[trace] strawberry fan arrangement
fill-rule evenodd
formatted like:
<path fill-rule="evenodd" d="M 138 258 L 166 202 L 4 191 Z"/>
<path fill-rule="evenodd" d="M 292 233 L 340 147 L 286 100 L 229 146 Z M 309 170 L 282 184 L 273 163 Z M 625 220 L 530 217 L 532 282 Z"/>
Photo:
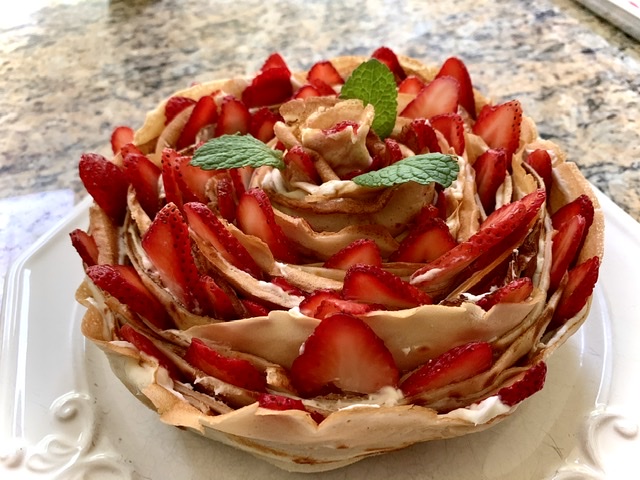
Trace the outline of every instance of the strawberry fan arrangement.
<path fill-rule="evenodd" d="M 519 404 L 544 386 L 547 359 L 586 319 L 602 255 L 603 216 L 585 178 L 556 145 L 541 139 L 517 100 L 494 105 L 474 89 L 466 65 L 454 56 L 435 69 L 382 47 L 369 58 L 341 57 L 315 63 L 307 72 L 292 72 L 279 54 L 271 55 L 255 77 L 201 83 L 175 94 L 149 113 L 141 129 L 117 128 L 112 135 L 113 159 L 96 154 L 81 155 L 80 177 L 93 200 L 88 229 L 70 232 L 87 274 L 75 297 L 86 307 L 82 332 L 104 350 L 117 377 L 168 424 L 184 427 L 247 451 L 292 472 L 329 470 L 418 442 L 451 437 L 485 429 L 511 414 Z"/>

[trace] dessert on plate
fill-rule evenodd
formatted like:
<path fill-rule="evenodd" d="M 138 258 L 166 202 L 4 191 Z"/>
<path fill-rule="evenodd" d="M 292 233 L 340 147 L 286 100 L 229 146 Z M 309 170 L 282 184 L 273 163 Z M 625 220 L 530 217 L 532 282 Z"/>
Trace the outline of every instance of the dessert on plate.
<path fill-rule="evenodd" d="M 160 420 L 242 449 L 289 471 L 326 471 L 419 442 L 454 437 L 486 429 L 515 412 L 519 404 L 544 387 L 547 357 L 581 326 L 587 317 L 603 251 L 603 215 L 587 181 L 558 145 L 542 139 L 516 99 L 495 105 L 474 88 L 467 67 L 455 56 L 434 67 L 381 47 L 368 58 L 348 56 L 317 62 L 308 71 L 293 72 L 279 54 L 272 54 L 253 78 L 216 80 L 179 91 L 149 112 L 139 130 L 119 126 L 112 135 L 113 158 L 87 153 L 80 158 L 79 175 L 92 198 L 88 229 L 71 231 L 71 241 L 81 257 L 86 276 L 75 297 L 86 308 L 81 331 L 104 351 L 115 374 L 136 397 L 158 413 Z"/>

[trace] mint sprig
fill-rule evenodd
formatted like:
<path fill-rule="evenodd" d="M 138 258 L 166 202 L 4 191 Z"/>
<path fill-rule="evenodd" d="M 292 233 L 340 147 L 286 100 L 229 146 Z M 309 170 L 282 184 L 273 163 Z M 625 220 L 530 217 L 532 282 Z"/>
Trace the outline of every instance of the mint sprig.
<path fill-rule="evenodd" d="M 389 137 L 394 127 L 397 113 L 397 87 L 394 76 L 388 67 L 376 59 L 371 59 L 361 64 L 354 70 L 341 89 L 340 98 L 347 99 L 360 99 L 366 104 L 373 105 L 375 112 L 372 129 L 381 138 Z"/>
<path fill-rule="evenodd" d="M 427 153 L 406 158 L 384 168 L 356 176 L 352 179 L 354 183 L 367 187 L 387 187 L 411 181 L 426 185 L 435 182 L 446 188 L 456 179 L 459 171 L 459 166 L 455 156 L 438 153 Z"/>
<path fill-rule="evenodd" d="M 190 164 L 205 170 L 231 169 L 247 166 L 257 167 L 262 166 L 272 166 L 279 169 L 284 168 L 283 155 L 281 151 L 272 149 L 262 142 L 250 135 L 223 135 L 208 141 L 195 151 Z"/>

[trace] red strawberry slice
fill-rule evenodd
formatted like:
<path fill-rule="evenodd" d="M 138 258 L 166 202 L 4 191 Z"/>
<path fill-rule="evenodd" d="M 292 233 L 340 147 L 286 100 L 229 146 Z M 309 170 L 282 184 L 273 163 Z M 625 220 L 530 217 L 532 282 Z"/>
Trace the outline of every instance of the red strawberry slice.
<path fill-rule="evenodd" d="M 442 152 L 435 132 L 433 128 L 427 120 L 423 118 L 419 118 L 414 120 L 408 125 L 403 128 L 400 135 L 399 141 L 412 150 L 415 154 L 419 154 L 431 152 Z"/>
<path fill-rule="evenodd" d="M 245 359 L 228 357 L 223 355 L 211 348 L 201 340 L 197 338 L 193 338 L 185 354 L 185 360 L 198 369 L 209 375 L 225 382 L 248 390 L 261 392 L 266 390 L 266 380 L 264 374 L 259 371 L 252 363 Z"/>
<path fill-rule="evenodd" d="M 579 214 L 565 221 L 555 233 L 552 240 L 552 261 L 550 273 L 550 291 L 552 292 L 556 290 L 560 284 L 564 275 L 567 271 L 579 252 L 579 248 L 581 244 L 586 227 L 586 219 Z"/>
<path fill-rule="evenodd" d="M 196 201 L 203 202 L 209 201 L 206 194 L 206 183 L 217 173 L 213 170 L 206 170 L 190 165 L 191 157 L 181 155 L 176 151 L 166 147 L 162 152 L 161 162 L 162 164 L 162 177 L 167 203 L 175 203 L 180 209 L 184 203 Z"/>
<path fill-rule="evenodd" d="M 523 377 L 512 384 L 499 390 L 498 394 L 501 401 L 508 406 L 513 406 L 521 402 L 543 388 L 546 379 L 547 367 L 545 362 L 541 361 L 525 372 Z"/>
<path fill-rule="evenodd" d="M 293 87 L 291 81 L 291 75 L 289 69 L 285 67 L 272 67 L 262 71 L 256 76 L 248 87 L 242 92 L 242 102 L 249 108 L 265 106 L 272 106 L 282 103 L 291 97 L 293 93 Z"/>
<path fill-rule="evenodd" d="M 303 147 L 299 145 L 294 146 L 285 153 L 283 160 L 287 168 L 291 169 L 293 178 L 299 180 L 317 184 L 321 183 L 321 180 L 313 159 L 309 152 Z"/>
<path fill-rule="evenodd" d="M 80 229 L 76 229 L 69 233 L 72 245 L 80 256 L 85 266 L 88 267 L 95 265 L 99 263 L 99 251 L 94 238 L 86 232 Z"/>
<path fill-rule="evenodd" d="M 293 398 L 275 394 L 268 394 L 264 393 L 259 395 L 258 399 L 258 403 L 260 407 L 278 411 L 295 410 L 300 410 L 311 414 L 311 416 L 317 423 L 321 423 L 325 418 L 318 412 L 309 411 L 300 399 Z"/>
<path fill-rule="evenodd" d="M 416 271 L 411 277 L 411 283 L 429 292 L 446 292 L 450 285 L 455 284 L 455 279 L 464 270 L 469 274 L 483 266 L 483 262 L 477 261 L 484 256 L 484 264 L 491 261 L 504 250 L 503 246 L 510 243 L 512 235 L 520 237 L 525 235 L 545 200 L 545 191 L 541 189 L 526 196 L 519 200 L 505 205 L 496 210 L 484 221 L 479 230 L 466 241 L 460 243 L 437 259 Z M 430 273 L 437 271 L 437 275 Z M 474 266 L 470 267 L 473 262 Z"/>
<path fill-rule="evenodd" d="M 442 133 L 450 147 L 452 147 L 457 155 L 462 155 L 465 148 L 464 123 L 461 117 L 456 113 L 449 113 L 433 116 L 429 121 L 432 127 Z"/>
<path fill-rule="evenodd" d="M 143 153 L 140 149 L 139 147 L 132 143 L 127 143 L 122 146 L 120 151 L 123 158 L 127 155 L 132 154 L 136 154 L 143 155 Z"/>
<path fill-rule="evenodd" d="M 236 267 L 248 273 L 256 278 L 262 278 L 262 272 L 260 268 L 243 245 L 238 241 L 215 215 L 205 204 L 197 202 L 191 202 L 184 205 L 183 210 L 190 228 L 199 236 L 212 244 L 225 259 Z"/>
<path fill-rule="evenodd" d="M 531 294 L 533 290 L 533 283 L 530 277 L 521 277 L 523 278 L 518 278 L 499 288 L 484 296 L 475 303 L 486 311 L 487 311 L 495 305 L 499 303 L 520 303 L 525 301 Z"/>
<path fill-rule="evenodd" d="M 372 53 L 371 57 L 376 59 L 385 64 L 391 71 L 394 75 L 397 84 L 401 83 L 406 77 L 406 73 L 400 64 L 396 54 L 389 48 L 384 46 L 379 48 Z"/>
<path fill-rule="evenodd" d="M 141 352 L 156 359 L 159 365 L 167 370 L 171 378 L 175 380 L 180 380 L 182 376 L 180 371 L 164 352 L 161 351 L 148 337 L 136 330 L 128 324 L 124 324 L 119 330 L 119 334 L 122 339 L 130 343 Z"/>
<path fill-rule="evenodd" d="M 522 117 L 523 112 L 520 102 L 516 100 L 514 100 L 498 105 L 485 105 L 480 112 L 477 120 L 472 129 L 473 133 L 481 137 L 487 144 L 492 149 L 504 148 L 506 152 L 508 161 L 510 161 L 513 154 L 519 147 Z"/>
<path fill-rule="evenodd" d="M 274 53 L 269 56 L 261 67 L 261 71 L 267 70 L 271 68 L 281 68 L 286 70 L 290 76 L 290 71 L 283 57 L 278 53 Z"/>
<path fill-rule="evenodd" d="M 390 261 L 403 262 L 427 263 L 435 260 L 456 246 L 457 244 L 445 222 L 439 217 L 432 217 L 420 223 L 410 230 L 409 234 L 403 239 L 398 248 L 389 258 Z"/>
<path fill-rule="evenodd" d="M 377 244 L 372 239 L 358 239 L 340 250 L 330 257 L 323 265 L 325 268 L 329 268 L 346 270 L 350 267 L 356 264 L 364 264 L 378 266 L 382 266 L 382 258 L 380 250 Z"/>
<path fill-rule="evenodd" d="M 420 92 L 403 110 L 399 115 L 410 118 L 425 118 L 429 119 L 436 115 L 450 113 L 456 113 L 458 106 L 458 99 L 459 83 L 452 77 L 446 76 L 435 79 L 426 85 Z"/>
<path fill-rule="evenodd" d="M 398 86 L 398 93 L 412 94 L 416 95 L 424 88 L 426 84 L 423 80 L 413 75 L 408 75 Z"/>
<path fill-rule="evenodd" d="M 305 84 L 296 91 L 293 97 L 295 99 L 304 99 L 312 97 L 317 97 L 321 96 L 320 91 L 314 86 L 310 84 Z"/>
<path fill-rule="evenodd" d="M 133 142 L 134 136 L 134 130 L 127 126 L 117 126 L 113 131 L 111 137 L 111 144 L 112 150 L 114 155 L 120 152 L 121 148 L 125 145 L 129 143 Z"/>
<path fill-rule="evenodd" d="M 178 96 L 174 96 L 169 98 L 165 106 L 165 126 L 169 123 L 181 112 L 187 108 L 196 104 L 196 100 L 186 97 Z"/>
<path fill-rule="evenodd" d="M 209 125 L 216 123 L 218 117 L 217 106 L 212 96 L 207 95 L 200 98 L 195 105 L 176 143 L 176 150 L 182 150 L 195 144 L 197 136 L 201 129 Z"/>
<path fill-rule="evenodd" d="M 412 373 L 399 386 L 407 397 L 415 395 L 469 379 L 489 369 L 493 363 L 493 353 L 491 345 L 485 342 L 473 342 L 455 347 L 435 358 L 430 360 Z"/>
<path fill-rule="evenodd" d="M 333 386 L 346 392 L 365 393 L 374 393 L 386 386 L 396 387 L 399 377 L 399 373 L 391 354 L 380 338 L 361 320 L 351 315 L 343 314 L 336 314 L 322 320 L 311 335 L 307 339 L 301 348 L 301 353 L 294 361 L 291 368 L 291 380 L 302 396 L 314 396 Z"/>
<path fill-rule="evenodd" d="M 173 326 L 171 319 L 162 304 L 146 287 L 135 270 L 132 266 L 103 264 L 89 267 L 86 272 L 88 277 L 92 280 L 94 284 L 115 298 L 121 303 L 129 306 L 131 310 L 143 317 L 156 327 L 164 330 Z"/>
<path fill-rule="evenodd" d="M 268 316 L 269 312 L 272 309 L 262 304 L 257 301 L 246 299 L 242 299 L 241 302 L 246 310 L 247 318 L 253 317 L 257 317 Z"/>
<path fill-rule="evenodd" d="M 379 267 L 371 265 L 356 264 L 348 269 L 345 275 L 342 294 L 345 299 L 358 301 L 364 303 L 381 304 L 390 309 L 404 309 L 432 303 L 431 297 L 425 293 L 394 274 L 386 271 Z"/>
<path fill-rule="evenodd" d="M 344 80 L 330 61 L 321 61 L 314 64 L 309 70 L 307 75 L 307 79 L 311 85 L 318 81 L 323 82 L 330 86 L 334 86 L 343 84 Z"/>
<path fill-rule="evenodd" d="M 530 165 L 538 174 L 543 180 L 546 190 L 550 191 L 552 183 L 552 162 L 550 154 L 547 150 L 537 149 L 528 154 L 525 159 L 526 163 Z"/>
<path fill-rule="evenodd" d="M 462 60 L 456 57 L 450 57 L 444 62 L 436 76 L 436 78 L 447 76 L 455 78 L 459 84 L 459 104 L 465 109 L 472 119 L 476 119 L 475 101 L 472 83 L 467 67 Z"/>
<path fill-rule="evenodd" d="M 568 271 L 568 280 L 557 307 L 552 321 L 549 328 L 554 329 L 562 325 L 567 320 L 575 316 L 585 305 L 592 293 L 598 278 L 600 262 L 599 257 L 592 257 L 579 265 Z"/>
<path fill-rule="evenodd" d="M 506 151 L 502 148 L 497 149 L 490 149 L 486 151 L 478 157 L 473 165 L 476 175 L 476 182 L 477 192 L 484 210 L 487 214 L 492 212 L 495 208 L 496 194 L 499 188 L 504 182 L 507 175 L 507 158 Z"/>
<path fill-rule="evenodd" d="M 333 96 L 337 95 L 336 90 L 331 85 L 320 79 L 314 79 L 310 84 L 316 89 L 320 96 Z"/>
<path fill-rule="evenodd" d="M 142 247 L 157 270 L 163 284 L 178 300 L 183 306 L 192 311 L 198 311 L 205 302 L 199 302 L 200 278 L 192 253 L 188 227 L 178 207 L 174 203 L 169 203 L 160 210 L 142 239 Z"/>
<path fill-rule="evenodd" d="M 299 305 L 301 313 L 310 317 L 315 317 L 318 309 L 324 300 L 340 300 L 341 298 L 337 291 L 320 289 L 315 291 L 307 296 Z"/>
<path fill-rule="evenodd" d="M 123 170 L 125 174 L 135 191 L 137 199 L 149 217 L 152 219 L 160 208 L 159 185 L 159 180 L 161 173 L 161 169 L 144 155 L 140 153 L 129 153 L 125 154 L 123 149 Z"/>
<path fill-rule="evenodd" d="M 279 287 L 286 292 L 292 295 L 298 296 L 303 298 L 307 296 L 306 292 L 303 291 L 299 288 L 289 282 L 285 277 L 279 276 L 275 276 L 271 278 L 271 283 Z"/>
<path fill-rule="evenodd" d="M 262 142 L 266 143 L 273 139 L 275 135 L 274 132 L 274 126 L 277 122 L 282 120 L 282 116 L 266 107 L 262 107 L 252 114 L 248 132 L 254 137 Z"/>
<path fill-rule="evenodd" d="M 218 137 L 225 134 L 244 134 L 248 133 L 251 127 L 251 122 L 252 118 L 248 108 L 243 102 L 232 96 L 226 96 L 223 100 L 220 107 L 220 112 L 214 134 L 214 136 Z"/>
<path fill-rule="evenodd" d="M 588 195 L 582 194 L 572 201 L 559 208 L 551 217 L 553 227 L 557 230 L 570 219 L 578 215 L 582 216 L 586 220 L 585 228 L 587 231 L 593 222 L 594 214 L 594 207 L 592 202 Z"/>
<path fill-rule="evenodd" d="M 126 176 L 120 167 L 99 154 L 91 153 L 81 154 L 79 165 L 79 175 L 87 191 L 93 198 L 95 202 L 107 215 L 116 225 L 122 225 L 126 213 L 127 205 L 127 194 L 129 183 Z"/>
<path fill-rule="evenodd" d="M 312 316 L 319 319 L 323 319 L 338 313 L 360 316 L 376 310 L 385 310 L 385 306 L 378 304 L 363 303 L 355 301 L 339 298 L 327 297 L 322 300 L 316 309 Z"/>
<path fill-rule="evenodd" d="M 217 284 L 213 278 L 207 275 L 204 275 L 200 278 L 203 291 L 205 297 L 209 299 L 210 305 L 210 312 L 215 318 L 229 320 L 235 319 L 239 318 L 240 314 L 230 296 L 227 292 Z"/>
<path fill-rule="evenodd" d="M 247 191 L 240 196 L 237 209 L 237 222 L 239 227 L 244 233 L 258 237 L 268 245 L 275 259 L 288 263 L 298 263 L 298 255 L 291 243 L 284 234 L 280 226 L 276 223 L 272 205 L 266 193 L 262 189 L 254 188 Z"/>
<path fill-rule="evenodd" d="M 217 180 L 215 187 L 216 199 L 218 212 L 220 216 L 229 222 L 234 222 L 236 217 L 237 200 L 235 194 L 235 190 L 233 182 L 230 175 L 221 175 Z"/>

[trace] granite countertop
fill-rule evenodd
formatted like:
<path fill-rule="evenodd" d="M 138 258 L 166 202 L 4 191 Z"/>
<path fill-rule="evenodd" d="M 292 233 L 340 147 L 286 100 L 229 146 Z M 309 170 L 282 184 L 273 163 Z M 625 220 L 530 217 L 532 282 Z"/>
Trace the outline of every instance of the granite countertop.
<path fill-rule="evenodd" d="M 191 0 L 38 0 L 16 3 L 0 19 L 0 193 L 0 287 L 8 267 L 17 255 L 72 209 L 84 195 L 76 167 L 81 153 L 91 151 L 109 155 L 109 135 L 116 125 L 140 126 L 146 111 L 175 90 L 206 79 L 253 74 L 271 52 L 279 51 L 292 68 L 304 68 L 321 59 L 342 54 L 367 54 L 384 44 L 398 52 L 437 64 L 453 54 L 465 59 L 476 87 L 498 101 L 519 98 L 526 114 L 537 120 L 540 136 L 556 141 L 582 169 L 587 178 L 637 221 L 640 215 L 640 44 L 571 0 L 518 1 L 514 0 L 407 1 L 377 0 L 344 4 L 327 0 L 264 2 L 260 0 L 225 0 L 202 2 Z"/>

